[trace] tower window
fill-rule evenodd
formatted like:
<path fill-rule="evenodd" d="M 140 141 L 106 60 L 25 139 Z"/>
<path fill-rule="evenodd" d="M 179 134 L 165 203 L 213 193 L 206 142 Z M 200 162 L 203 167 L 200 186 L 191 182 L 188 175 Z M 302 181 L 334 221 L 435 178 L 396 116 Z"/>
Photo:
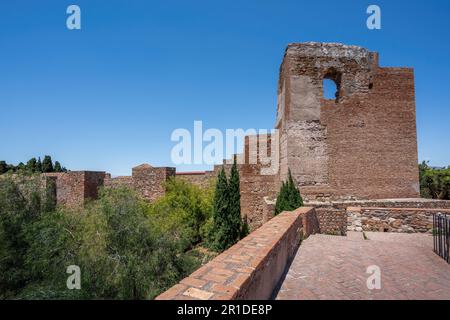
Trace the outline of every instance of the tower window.
<path fill-rule="evenodd" d="M 338 98 L 338 92 L 336 83 L 333 80 L 329 79 L 324 79 L 323 82 L 323 97 L 326 99 L 330 100 L 334 100 Z"/>
<path fill-rule="evenodd" d="M 341 73 L 338 72 L 338 71 L 333 68 L 330 68 L 325 74 L 323 80 L 323 97 L 326 99 L 330 100 L 334 100 L 338 102 L 340 97 L 341 77 Z"/>

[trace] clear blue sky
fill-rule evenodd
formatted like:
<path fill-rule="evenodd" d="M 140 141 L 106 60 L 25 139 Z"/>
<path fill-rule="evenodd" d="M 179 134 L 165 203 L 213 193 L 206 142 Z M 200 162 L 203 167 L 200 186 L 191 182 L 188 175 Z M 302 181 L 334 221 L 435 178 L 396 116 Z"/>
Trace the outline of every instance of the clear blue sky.
<path fill-rule="evenodd" d="M 169 138 L 175 128 L 193 128 L 193 120 L 202 120 L 206 128 L 273 128 L 276 109 L 276 92 L 279 68 L 286 45 L 291 42 L 320 41 L 360 45 L 380 53 L 380 63 L 385 66 L 411 66 L 415 68 L 419 146 L 419 158 L 430 160 L 432 165 L 450 165 L 450 80 L 449 1 L 353 1 L 217 0 L 147 1 L 119 0 L 25 1 L 18 0 L 1 2 L 0 35 L 0 158 L 12 163 L 24 162 L 33 156 L 49 154 L 71 169 L 106 170 L 116 175 L 129 174 L 132 166 L 145 162 L 156 166 L 171 165 L 170 151 L 174 144 Z M 82 31 L 69 31 L 66 27 L 66 7 L 71 4 L 80 5 L 82 12 Z M 378 4 L 382 10 L 382 31 L 371 31 L 366 28 L 366 9 L 369 4 Z M 183 170 L 201 169 L 194 166 L 179 168 Z"/>

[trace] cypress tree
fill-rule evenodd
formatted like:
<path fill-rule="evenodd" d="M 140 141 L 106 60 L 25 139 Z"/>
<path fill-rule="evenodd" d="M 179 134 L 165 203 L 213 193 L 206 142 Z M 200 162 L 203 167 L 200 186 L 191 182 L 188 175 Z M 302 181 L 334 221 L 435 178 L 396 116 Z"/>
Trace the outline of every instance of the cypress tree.
<path fill-rule="evenodd" d="M 288 194 L 289 203 L 292 208 L 292 210 L 294 210 L 302 206 L 303 206 L 303 201 L 300 194 L 299 190 L 294 181 L 292 177 L 290 169 L 289 168 L 288 177 L 288 182 L 289 196 Z"/>
<path fill-rule="evenodd" d="M 26 166 L 28 171 L 32 172 L 36 172 L 37 170 L 37 163 L 36 158 L 32 158 L 29 160 L 28 161 Z"/>
<path fill-rule="evenodd" d="M 292 211 L 302 206 L 303 206 L 303 201 L 300 194 L 299 190 L 294 181 L 291 174 L 290 169 L 288 175 L 288 179 L 285 183 L 283 180 L 280 192 L 278 195 L 275 207 L 275 215 L 277 215 L 284 211 Z"/>
<path fill-rule="evenodd" d="M 54 172 L 62 172 L 62 167 L 59 161 L 55 161 L 54 170 Z"/>
<path fill-rule="evenodd" d="M 35 172 L 37 172 L 42 173 L 43 171 L 42 172 L 42 167 L 41 158 L 39 157 L 37 162 L 35 166 Z"/>
<path fill-rule="evenodd" d="M 229 245 L 231 246 L 239 240 L 241 231 L 241 218 L 240 195 L 240 182 L 239 173 L 237 167 L 236 158 L 235 154 L 233 165 L 231 169 L 229 184 L 229 196 L 228 225 L 230 241 Z"/>
<path fill-rule="evenodd" d="M 47 173 L 49 173 L 54 172 L 53 167 L 53 165 L 52 160 L 50 156 L 46 155 L 42 163 L 42 172 Z"/>
<path fill-rule="evenodd" d="M 222 168 L 218 176 L 216 184 L 214 200 L 213 217 L 213 243 L 212 245 L 215 250 L 221 251 L 226 249 L 228 241 L 227 229 L 227 221 L 229 201 L 228 192 L 228 182 L 226 177 L 224 168 Z"/>

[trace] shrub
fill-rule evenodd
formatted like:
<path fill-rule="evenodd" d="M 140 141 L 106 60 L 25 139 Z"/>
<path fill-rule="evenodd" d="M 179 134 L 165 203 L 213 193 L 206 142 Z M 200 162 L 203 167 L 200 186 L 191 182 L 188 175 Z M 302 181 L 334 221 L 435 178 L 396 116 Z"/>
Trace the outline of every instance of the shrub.
<path fill-rule="evenodd" d="M 172 178 L 166 184 L 166 194 L 160 199 L 150 206 L 148 212 L 157 227 L 161 233 L 168 234 L 179 240 L 183 250 L 186 250 L 195 245 L 205 240 L 205 235 L 203 227 L 211 216 L 214 190 L 210 189 L 202 189 L 192 184 L 180 179 Z"/>
<path fill-rule="evenodd" d="M 61 208 L 49 210 L 45 205 L 41 205 L 41 194 L 37 192 L 30 192 L 10 179 L 0 179 L 0 298 L 50 299 L 150 299 L 170 287 L 197 268 L 201 262 L 200 255 L 186 252 L 186 246 L 183 241 L 191 243 L 199 240 L 176 238 L 172 232 L 168 232 L 171 219 L 177 220 L 180 207 L 185 210 L 181 217 L 181 227 L 199 234 L 203 223 L 190 220 L 206 221 L 204 216 L 211 204 L 206 194 L 190 186 L 173 182 L 168 193 L 168 199 L 162 201 L 168 207 L 178 209 L 170 212 L 169 217 L 164 218 L 164 212 L 151 212 L 159 207 L 147 204 L 130 189 L 124 188 L 102 190 L 99 199 L 90 203 L 84 208 L 70 210 Z M 67 275 L 66 270 L 69 265 L 78 265 L 81 270 L 81 290 L 67 290 L 66 285 Z M 191 203 L 188 199 L 198 199 Z"/>
<path fill-rule="evenodd" d="M 424 161 L 423 163 L 419 165 L 420 181 L 420 193 L 423 198 L 428 198 L 444 200 L 450 200 L 450 167 L 438 169 L 429 167 L 427 162 Z"/>
<path fill-rule="evenodd" d="M 275 207 L 275 215 L 277 215 L 284 211 L 292 211 L 302 206 L 303 206 L 303 200 L 300 194 L 299 190 L 294 181 L 291 174 L 290 169 L 288 175 L 288 179 L 285 183 L 283 180 L 280 191 L 278 195 Z"/>

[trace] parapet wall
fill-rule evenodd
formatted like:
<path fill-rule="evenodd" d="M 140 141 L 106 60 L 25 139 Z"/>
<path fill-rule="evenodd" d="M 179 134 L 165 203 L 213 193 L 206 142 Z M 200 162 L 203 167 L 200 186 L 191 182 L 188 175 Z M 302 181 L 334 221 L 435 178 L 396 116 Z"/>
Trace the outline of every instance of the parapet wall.
<path fill-rule="evenodd" d="M 433 214 L 450 214 L 450 209 L 438 209 L 416 208 L 384 208 L 362 207 L 352 207 L 347 209 L 348 220 L 347 229 L 351 231 L 395 232 L 400 233 L 432 233 L 433 227 Z"/>
<path fill-rule="evenodd" d="M 212 171 L 205 171 L 203 172 L 177 172 L 176 175 L 176 179 L 180 179 L 198 186 L 202 188 L 206 188 L 211 187 L 213 178 L 215 178 L 214 172 Z"/>
<path fill-rule="evenodd" d="M 113 178 L 107 177 L 104 184 L 106 188 L 115 188 L 121 186 L 126 186 L 132 188 L 146 200 L 152 202 L 158 199 L 166 193 L 165 184 L 168 179 L 175 176 L 175 168 L 167 167 L 153 167 L 147 164 L 142 164 L 142 165 L 132 168 L 132 176 L 125 176 Z"/>
<path fill-rule="evenodd" d="M 324 203 L 322 202 L 310 202 L 306 205 L 315 207 L 321 233 L 330 234 L 345 235 L 347 231 L 361 231 L 394 232 L 420 233 L 431 232 L 432 226 L 432 214 L 439 212 L 450 212 L 450 201 L 426 199 L 392 199 L 388 200 L 354 201 L 340 201 Z"/>
<path fill-rule="evenodd" d="M 221 254 L 170 289 L 158 296 L 156 300 L 247 300 L 270 299 L 286 268 L 299 246 L 302 238 L 319 231 L 318 223 L 315 214 L 314 208 L 300 208 L 292 212 L 284 212 L 271 220 L 232 247 Z"/>

